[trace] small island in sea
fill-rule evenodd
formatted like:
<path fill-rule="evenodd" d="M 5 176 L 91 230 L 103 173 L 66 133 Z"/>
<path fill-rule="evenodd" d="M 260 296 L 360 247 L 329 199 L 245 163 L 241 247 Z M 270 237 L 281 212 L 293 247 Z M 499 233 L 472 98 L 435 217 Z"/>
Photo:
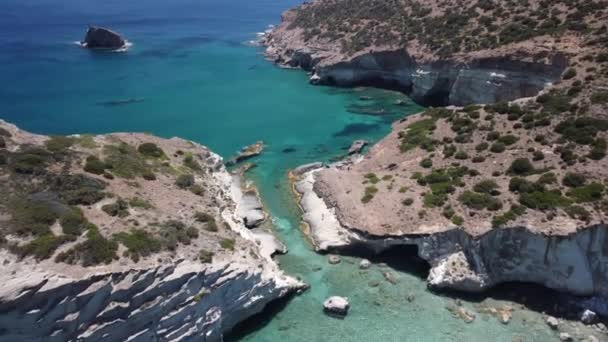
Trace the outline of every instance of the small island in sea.
<path fill-rule="evenodd" d="M 224 158 L 202 144 L 185 138 L 165 138 L 148 133 L 40 134 L 0 119 L 0 280 L 0 341 L 251 341 L 366 340 L 359 329 L 385 340 L 458 341 L 462 339 L 520 341 L 608 341 L 608 188 L 608 4 L 605 0 L 439 1 L 314 0 L 284 11 L 281 23 L 258 35 L 266 59 L 281 67 L 308 71 L 310 86 L 326 86 L 326 92 L 353 89 L 346 112 L 366 118 L 359 122 L 346 121 L 333 137 L 354 137 L 337 153 L 320 143 L 310 147 L 298 141 L 317 137 L 297 135 L 279 145 L 266 138 L 264 122 L 252 122 L 246 133 L 249 145 Z M 130 44 L 112 29 L 90 27 L 82 45 L 93 49 L 85 61 L 109 66 L 132 59 L 154 58 L 154 68 L 169 60 L 170 52 L 154 50 L 112 56 L 97 53 L 97 49 L 121 50 Z M 101 98 L 86 107 L 122 115 L 101 131 L 115 131 L 139 108 L 151 109 L 159 103 L 154 97 L 108 92 L 100 86 Z M 217 41 L 198 35 L 172 40 L 169 49 Z M 363 134 L 398 116 L 386 137 L 375 141 Z M 392 102 L 381 107 L 367 87 L 391 90 Z M 119 63 L 114 85 L 127 84 L 131 71 Z M 418 113 L 399 117 L 400 108 L 413 108 L 406 96 L 424 108 Z M 203 114 L 195 129 L 214 131 Z M 239 139 L 242 132 L 221 132 L 222 140 Z M 126 32 L 137 20 L 115 20 Z M 178 127 L 174 117 L 166 113 L 162 125 Z M 286 214 L 295 212 L 302 225 L 290 224 Z M 275 179 L 274 165 L 291 165 Z M 508 299 L 485 304 L 498 291 Z M 250 67 L 244 79 L 268 69 Z M 273 164 L 271 158 L 292 160 L 291 164 Z M 179 53 L 180 67 L 192 51 Z M 482 331 L 491 320 L 493 337 Z M 222 45 L 213 56 L 231 51 Z M 140 22 L 164 22 L 156 16 Z M 272 99 L 273 106 L 284 100 L 278 95 Z M 155 36 L 157 27 L 140 37 Z M 280 113 L 291 120 L 289 109 Z M 178 15 L 179 23 L 191 21 Z"/>

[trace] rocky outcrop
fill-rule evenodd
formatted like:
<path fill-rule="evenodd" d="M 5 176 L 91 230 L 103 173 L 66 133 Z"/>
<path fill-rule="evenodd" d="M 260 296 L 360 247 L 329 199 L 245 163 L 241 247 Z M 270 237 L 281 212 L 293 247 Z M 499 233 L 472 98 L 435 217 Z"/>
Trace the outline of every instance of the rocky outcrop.
<path fill-rule="evenodd" d="M 536 95 L 549 84 L 557 81 L 567 65 L 567 58 L 561 54 L 554 54 L 541 62 L 531 59 L 527 61 L 514 56 L 491 57 L 475 59 L 466 63 L 451 61 L 420 62 L 410 56 L 406 50 L 370 52 L 352 58 L 326 64 L 314 64 L 311 60 L 320 62 L 324 59 L 310 55 L 306 58 L 301 57 L 307 52 L 284 50 L 273 45 L 274 41 L 270 37 L 266 44 L 271 46 L 267 51 L 268 57 L 276 63 L 300 67 L 313 73 L 309 82 L 313 84 L 352 87 L 362 85 L 396 89 L 408 94 L 414 101 L 424 105 L 442 106 L 449 105 L 466 105 L 476 103 L 492 103 Z"/>
<path fill-rule="evenodd" d="M 3 285 L 3 292 L 0 298 L 0 340 L 9 341 L 41 340 L 50 341 L 65 341 L 69 340 L 92 341 L 106 340 L 113 341 L 190 341 L 220 341 L 223 334 L 239 322 L 263 309 L 268 302 L 286 295 L 298 286 L 288 278 L 275 277 L 260 263 L 261 268 L 257 269 L 246 264 L 228 263 L 208 268 L 197 262 L 185 260 L 154 268 L 93 275 L 83 279 L 70 279 L 42 273 L 29 273 L 26 278 L 18 278 Z"/>
<path fill-rule="evenodd" d="M 326 313 L 335 315 L 339 315 L 343 316 L 347 314 L 350 305 L 348 299 L 343 297 L 336 296 L 332 296 L 325 301 L 323 305 Z"/>
<path fill-rule="evenodd" d="M 81 136 L 63 137 L 73 139 L 72 146 L 61 151 L 64 160 L 70 158 L 73 168 L 56 168 L 91 182 L 96 179 L 82 173 L 80 158 L 90 156 L 100 149 L 109 149 L 119 143 L 125 152 L 134 146 L 153 146 L 163 153 L 163 163 L 182 166 L 184 153 L 189 156 L 190 172 L 196 171 L 196 181 L 205 185 L 205 191 L 197 194 L 176 185 L 175 174 L 157 173 L 156 180 L 147 180 L 130 188 L 121 177 L 105 178 L 106 191 L 115 197 L 132 198 L 136 190 L 140 206 L 127 205 L 129 225 L 123 226 L 122 218 L 112 216 L 103 209 L 108 200 L 79 208 L 108 241 L 122 234 L 133 233 L 132 226 L 149 230 L 137 243 L 152 250 L 155 242 L 160 245 L 153 223 L 172 218 L 175 225 L 191 226 L 192 240 L 173 244 L 171 249 L 158 248 L 154 251 L 129 258 L 132 245 L 121 242 L 115 245 L 116 253 L 105 262 L 84 264 L 78 259 L 68 263 L 52 256 L 73 251 L 91 232 L 80 234 L 44 257 L 16 255 L 14 250 L 29 242 L 32 238 L 18 245 L 18 237 L 10 233 L 9 213 L 0 212 L 0 226 L 4 234 L 0 250 L 0 341 L 221 341 L 223 335 L 241 321 L 259 312 L 270 302 L 305 288 L 305 284 L 284 274 L 272 258 L 273 254 L 287 250 L 270 232 L 248 229 L 241 210 L 243 194 L 239 175 L 232 175 L 225 169 L 222 158 L 202 145 L 177 138 L 163 139 L 146 134 L 118 133 L 91 137 L 84 148 L 80 143 Z M 19 145 L 36 146 L 41 150 L 51 141 L 48 137 L 28 133 L 0 120 L 0 127 L 8 143 L 6 152 L 18 151 Z M 19 188 L 9 187 L 13 180 L 1 169 L 3 194 L 20 195 Z M 64 231 L 59 222 L 50 228 L 58 233 Z M 110 249 L 97 242 L 93 249 Z M 49 178 L 58 179 L 49 166 Z M 15 243 L 10 249 L 6 240 Z"/>
<path fill-rule="evenodd" d="M 123 48 L 126 44 L 126 41 L 117 33 L 113 31 L 106 28 L 92 26 L 89 27 L 82 45 L 87 48 L 96 49 L 110 49 L 114 50 Z"/>
<path fill-rule="evenodd" d="M 323 194 L 314 191 L 315 171 L 311 171 L 295 184 L 296 191 L 301 194 L 300 204 L 304 212 L 303 218 L 308 226 L 313 243 L 318 251 L 332 251 L 356 248 L 363 248 L 378 253 L 396 246 L 417 246 L 418 256 L 427 261 L 431 268 L 427 281 L 430 287 L 445 288 L 473 292 L 479 292 L 504 282 L 526 282 L 540 284 L 550 288 L 579 295 L 595 295 L 608 298 L 608 228 L 603 224 L 585 227 L 565 236 L 549 236 L 532 232 L 527 227 L 517 226 L 492 230 L 480 236 L 473 236 L 458 228 L 430 234 L 371 236 L 352 226 L 345 226 L 339 219 L 330 203 L 325 203 Z"/>

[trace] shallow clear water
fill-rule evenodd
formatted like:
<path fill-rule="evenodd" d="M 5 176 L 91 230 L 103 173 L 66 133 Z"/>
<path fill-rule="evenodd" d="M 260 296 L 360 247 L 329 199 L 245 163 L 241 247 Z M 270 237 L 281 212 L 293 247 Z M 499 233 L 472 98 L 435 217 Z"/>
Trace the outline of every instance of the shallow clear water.
<path fill-rule="evenodd" d="M 478 313 L 475 321 L 469 325 L 453 317 L 445 307 L 455 300 L 429 293 L 420 274 L 375 266 L 366 271 L 358 270 L 358 259 L 345 257 L 340 265 L 327 265 L 326 257 L 314 253 L 299 230 L 299 212 L 293 200 L 286 174 L 289 169 L 305 163 L 339 157 L 354 139 L 376 141 L 388 132 L 392 120 L 420 110 L 417 105 L 391 106 L 398 99 L 408 100 L 403 95 L 377 90 L 355 89 L 334 89 L 309 86 L 304 72 L 280 69 L 263 60 L 260 49 L 243 44 L 272 23 L 277 22 L 281 11 L 299 2 L 294 0 L 268 0 L 256 1 L 234 0 L 120 1 L 64 0 L 59 4 L 53 0 L 3 0 L 0 6 L 0 117 L 33 132 L 46 134 L 101 133 L 120 131 L 144 131 L 167 137 L 179 136 L 203 143 L 227 158 L 243 146 L 262 139 L 269 145 L 249 175 L 258 185 L 280 236 L 289 248 L 289 254 L 277 258 L 284 269 L 311 284 L 311 290 L 280 307 L 274 306 L 274 316 L 266 315 L 241 329 L 232 339 L 251 341 L 368 341 L 372 340 L 445 341 L 544 341 L 555 337 L 555 333 L 548 330 L 540 314 L 517 308 L 510 324 L 504 325 L 489 315 Z M 92 53 L 75 46 L 89 23 L 109 26 L 123 33 L 134 45 L 127 53 Z M 348 296 L 353 308 L 344 320 L 326 317 L 321 311 L 321 303 L 329 295 Z M 487 299 L 477 303 L 465 301 L 463 305 L 476 312 L 475 306 L 498 306 L 510 303 Z M 352 113 L 362 107 L 373 110 L 384 107 L 391 114 L 380 117 Z M 398 280 L 396 285 L 387 282 L 382 275 L 383 270 L 393 272 Z M 376 100 L 371 102 L 358 99 L 364 94 Z M 411 293 L 416 297 L 411 303 L 406 299 Z M 125 100 L 133 100 L 130 104 L 115 105 Z M 401 258 L 400 264 L 407 265 L 409 260 Z"/>

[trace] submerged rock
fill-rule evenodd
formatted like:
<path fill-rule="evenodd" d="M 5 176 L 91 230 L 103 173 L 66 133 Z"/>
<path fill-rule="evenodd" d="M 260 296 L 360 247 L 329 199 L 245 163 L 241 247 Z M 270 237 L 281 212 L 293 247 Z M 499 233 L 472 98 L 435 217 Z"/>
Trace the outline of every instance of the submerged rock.
<path fill-rule="evenodd" d="M 357 140 L 353 142 L 348 151 L 349 156 L 350 155 L 358 153 L 360 153 L 363 149 L 368 143 L 367 141 L 363 140 Z"/>
<path fill-rule="evenodd" d="M 557 318 L 550 316 L 546 319 L 546 322 L 551 329 L 556 330 L 557 330 L 559 326 L 559 322 Z"/>
<path fill-rule="evenodd" d="M 329 255 L 328 260 L 329 264 L 339 264 L 341 262 L 341 258 L 337 255 Z"/>
<path fill-rule="evenodd" d="M 332 296 L 325 301 L 323 305 L 324 307 L 324 311 L 327 313 L 341 315 L 346 315 L 350 306 L 347 298 L 343 297 L 336 296 Z"/>
<path fill-rule="evenodd" d="M 597 317 L 598 318 L 596 313 L 588 309 L 584 311 L 581 316 L 581 322 L 588 325 L 593 324 L 597 321 Z"/>
<path fill-rule="evenodd" d="M 559 337 L 561 342 L 569 342 L 574 341 L 571 335 L 567 333 L 560 333 Z"/>
<path fill-rule="evenodd" d="M 364 259 L 360 261 L 359 265 L 360 269 L 369 269 L 371 266 L 371 262 L 369 261 L 370 260 Z"/>
<path fill-rule="evenodd" d="M 98 49 L 118 49 L 122 48 L 126 45 L 126 41 L 117 33 L 111 30 L 105 28 L 90 26 L 86 34 L 84 41 L 82 41 L 82 45 L 87 48 Z"/>

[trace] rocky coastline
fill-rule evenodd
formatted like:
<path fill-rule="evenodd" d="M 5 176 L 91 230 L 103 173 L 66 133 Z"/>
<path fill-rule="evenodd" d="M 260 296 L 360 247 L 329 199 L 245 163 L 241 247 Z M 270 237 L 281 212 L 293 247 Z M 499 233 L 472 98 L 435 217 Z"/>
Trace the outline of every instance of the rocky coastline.
<path fill-rule="evenodd" d="M 546 87 L 560 80 L 561 75 L 568 65 L 571 57 L 578 52 L 572 39 L 564 39 L 561 43 L 550 39 L 540 39 L 532 44 L 527 43 L 515 44 L 500 49 L 443 57 L 435 56 L 419 46 L 406 47 L 387 45 L 362 48 L 351 54 L 344 53 L 338 44 L 323 39 L 323 34 L 311 38 L 300 28 L 294 28 L 299 12 L 316 6 L 323 1 L 316 1 L 287 11 L 283 14 L 281 23 L 275 27 L 261 38 L 261 44 L 266 47 L 265 54 L 268 59 L 277 65 L 288 68 L 298 68 L 310 72 L 310 84 L 345 87 L 368 86 L 398 90 L 406 94 L 422 105 L 440 106 L 455 105 L 462 106 L 475 103 L 492 103 L 533 96 Z"/>
<path fill-rule="evenodd" d="M 429 288 L 454 290 L 468 292 L 482 292 L 502 283 L 522 282 L 539 284 L 552 289 L 582 296 L 598 297 L 585 302 L 594 310 L 608 316 L 608 273 L 606 269 L 608 258 L 605 248 L 608 237 L 608 230 L 604 223 L 583 227 L 565 236 L 552 236 L 536 233 L 524 226 L 503 227 L 499 230 L 493 230 L 478 236 L 472 235 L 458 228 L 450 228 L 437 233 L 392 235 L 385 236 L 370 234 L 356 226 L 345 224 L 340 218 L 342 213 L 332 203 L 332 197 L 315 181 L 315 175 L 327 167 L 306 172 L 294 180 L 294 189 L 299 198 L 307 233 L 315 249 L 319 252 L 355 252 L 364 255 L 368 253 L 379 254 L 392 248 L 402 246 L 415 246 L 418 256 L 427 262 L 430 268 L 427 280 Z M 328 168 L 347 167 L 351 161 L 330 165 Z"/>
<path fill-rule="evenodd" d="M 67 264 L 41 256 L 35 258 L 13 254 L 18 247 L 7 247 L 0 250 L 3 287 L 0 292 L 0 340 L 95 341 L 99 340 L 160 341 L 218 341 L 238 323 L 263 310 L 268 303 L 305 289 L 306 285 L 282 272 L 271 256 L 278 251 L 285 252 L 284 246 L 270 234 L 247 229 L 241 209 L 243 196 L 240 177 L 227 172 L 220 157 L 203 146 L 177 138 L 166 140 L 143 134 L 115 134 L 95 137 L 70 136 L 72 145 L 61 150 L 62 159 L 78 160 L 80 155 L 93 153 L 105 145 L 106 152 L 120 140 L 124 144 L 142 143 L 156 144 L 162 152 L 163 168 L 172 165 L 182 172 L 189 172 L 178 164 L 183 157 L 189 171 L 197 173 L 196 183 L 205 185 L 205 194 L 199 193 L 194 185 L 189 189 L 175 187 L 173 173 L 157 173 L 155 179 L 136 185 L 137 181 L 105 178 L 106 190 L 121 189 L 117 195 L 125 198 L 133 192 L 139 196 L 139 206 L 131 205 L 126 215 L 144 225 L 148 217 L 170 217 L 185 221 L 197 209 L 215 214 L 200 216 L 208 226 L 198 232 L 192 240 L 179 243 L 166 253 L 163 249 L 137 257 L 125 258 L 134 246 L 126 242 L 127 249 L 120 244 L 118 251 L 124 255 L 89 267 L 78 263 Z M 59 139 L 30 134 L 2 121 L 0 125 L 6 150 L 0 152 L 9 166 L 27 143 L 48 147 Z M 101 233 L 106 236 L 123 228 L 122 215 L 107 220 L 99 204 L 81 209 L 87 218 L 99 225 Z M 4 180 L 19 177 L 2 169 L 1 173 Z M 8 234 L 3 243 L 18 243 L 17 237 Z M 61 246 L 57 249 L 62 256 L 72 244 Z M 12 222 L 1 216 L 3 226 Z M 113 233 L 114 240 L 126 233 Z M 183 200 L 190 207 L 180 207 Z M 223 225 L 217 228 L 215 220 Z M 84 238 L 78 236 L 75 243 Z"/>

